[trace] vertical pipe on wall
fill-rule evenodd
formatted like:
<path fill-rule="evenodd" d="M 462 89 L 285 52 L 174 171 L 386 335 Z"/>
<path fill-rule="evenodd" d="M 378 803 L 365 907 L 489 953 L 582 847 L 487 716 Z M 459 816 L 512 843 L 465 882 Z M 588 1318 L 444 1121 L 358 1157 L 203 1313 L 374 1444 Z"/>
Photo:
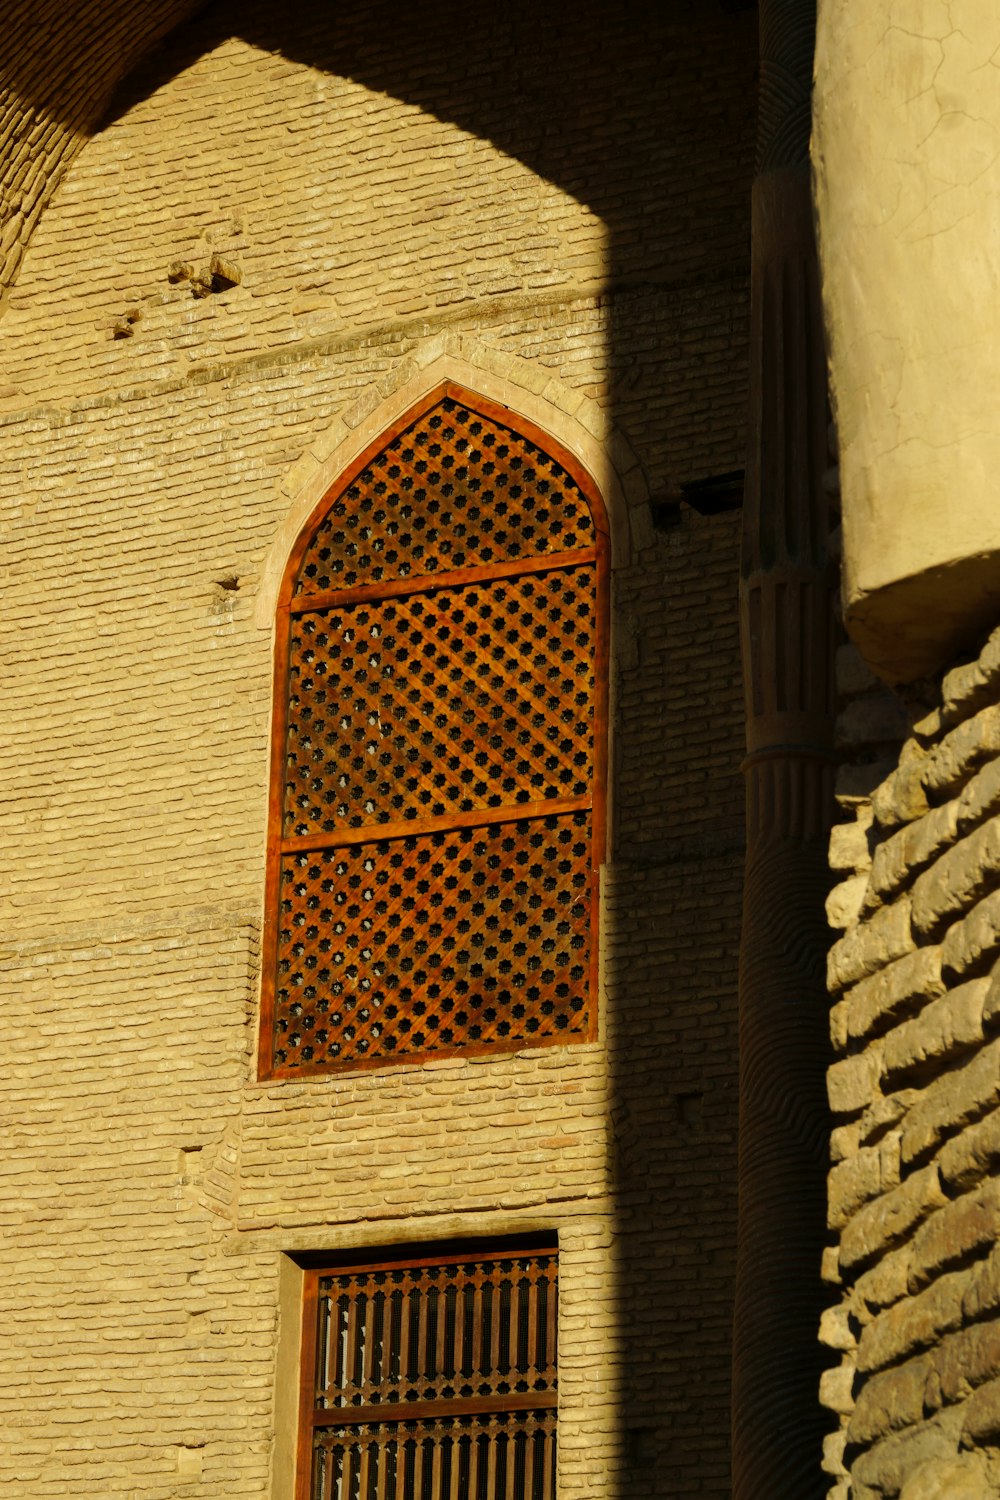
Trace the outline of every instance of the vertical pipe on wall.
<path fill-rule="evenodd" d="M 815 0 L 760 0 L 761 81 L 757 173 L 753 193 L 751 405 L 741 581 L 741 617 L 747 729 L 747 845 L 740 969 L 740 1114 L 738 1263 L 734 1323 L 733 1500 L 806 1500 L 823 1492 L 820 1458 L 824 1423 L 817 1396 L 821 1362 L 818 1346 L 828 1130 L 825 1097 L 827 1014 L 825 985 L 827 845 L 833 802 L 832 622 L 827 507 L 822 476 L 828 464 L 826 376 L 808 161 Z"/>

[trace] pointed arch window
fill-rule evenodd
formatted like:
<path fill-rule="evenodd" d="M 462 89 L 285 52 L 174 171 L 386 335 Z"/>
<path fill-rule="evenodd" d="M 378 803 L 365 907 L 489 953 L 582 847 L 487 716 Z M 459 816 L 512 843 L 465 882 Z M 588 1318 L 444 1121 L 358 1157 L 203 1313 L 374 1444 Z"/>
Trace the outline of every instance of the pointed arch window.
<path fill-rule="evenodd" d="M 594 482 L 563 448 L 508 410 L 448 383 L 423 400 L 356 460 L 324 499 L 294 548 L 278 603 L 260 1076 L 297 1075 L 589 1039 L 596 1035 L 597 871 L 603 855 L 606 722 L 608 540 L 604 509 Z"/>

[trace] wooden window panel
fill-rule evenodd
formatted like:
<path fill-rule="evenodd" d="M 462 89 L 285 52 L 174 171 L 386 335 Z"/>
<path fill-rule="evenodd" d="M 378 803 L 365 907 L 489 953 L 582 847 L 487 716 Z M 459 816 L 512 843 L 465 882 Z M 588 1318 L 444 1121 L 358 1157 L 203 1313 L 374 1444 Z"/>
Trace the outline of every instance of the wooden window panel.
<path fill-rule="evenodd" d="M 593 1038 L 596 1034 L 597 872 L 604 852 L 608 539 L 603 505 L 591 479 L 560 446 L 505 409 L 447 383 L 429 396 L 361 455 L 319 506 L 294 549 L 278 603 L 260 1076 L 289 1076 Z"/>
<path fill-rule="evenodd" d="M 306 1272 L 297 1500 L 555 1500 L 557 1377 L 557 1253 L 554 1245 L 385 1261 L 374 1265 L 327 1268 Z"/>

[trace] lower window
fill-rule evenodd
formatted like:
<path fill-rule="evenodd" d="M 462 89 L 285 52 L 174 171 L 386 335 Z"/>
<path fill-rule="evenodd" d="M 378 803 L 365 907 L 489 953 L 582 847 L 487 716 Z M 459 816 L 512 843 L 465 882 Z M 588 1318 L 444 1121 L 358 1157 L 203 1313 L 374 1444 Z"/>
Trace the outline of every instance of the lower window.
<path fill-rule="evenodd" d="M 555 1500 L 557 1373 L 557 1254 L 554 1245 L 523 1244 L 380 1260 L 375 1264 L 328 1267 L 306 1272 L 306 1283 L 297 1500 Z"/>

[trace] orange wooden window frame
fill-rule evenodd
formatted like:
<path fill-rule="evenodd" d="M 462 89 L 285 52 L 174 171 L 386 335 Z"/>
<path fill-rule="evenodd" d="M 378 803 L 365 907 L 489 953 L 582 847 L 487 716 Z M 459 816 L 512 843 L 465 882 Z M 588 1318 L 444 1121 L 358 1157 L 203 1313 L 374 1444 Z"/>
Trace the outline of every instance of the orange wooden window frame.
<path fill-rule="evenodd" d="M 598 1023 L 599 870 L 604 858 L 606 841 L 609 643 L 610 629 L 610 544 L 608 519 L 601 493 L 587 470 L 567 448 L 526 417 L 447 380 L 422 397 L 372 441 L 349 464 L 310 514 L 289 556 L 277 602 L 273 688 L 258 1078 L 301 1077 L 390 1066 L 418 1065 L 430 1056 L 475 1055 L 596 1039 Z M 596 585 L 594 672 L 594 744 L 591 799 L 567 798 L 520 804 L 340 831 L 328 837 L 288 838 L 283 833 L 288 720 L 291 621 L 301 611 L 417 593 L 568 567 L 586 562 L 595 565 Z M 372 1055 L 342 1063 L 318 1060 L 280 1069 L 275 1064 L 275 1021 L 282 856 L 306 846 L 313 850 L 343 848 L 443 829 L 490 826 L 571 811 L 585 805 L 591 809 L 589 1018 L 586 1031 L 530 1038 L 458 1042 L 454 1046 Z M 334 504 L 391 442 L 448 397 L 472 413 L 508 427 L 562 467 L 586 500 L 594 526 L 594 547 L 537 555 L 522 561 L 493 563 L 295 597 L 295 587 L 306 553 L 317 530 Z"/>
<path fill-rule="evenodd" d="M 375 1251 L 369 1259 L 357 1254 L 344 1255 L 340 1264 L 313 1257 L 304 1273 L 302 1327 L 299 1369 L 299 1414 L 296 1462 L 295 1500 L 313 1500 L 315 1435 L 318 1429 L 395 1423 L 461 1416 L 550 1412 L 555 1423 L 558 1404 L 557 1390 L 558 1356 L 557 1352 L 558 1246 L 555 1235 L 546 1234 L 514 1239 L 500 1239 L 478 1244 L 456 1242 L 444 1243 L 432 1253 L 430 1247 Z M 544 1390 L 503 1395 L 477 1394 L 396 1403 L 358 1404 L 330 1407 L 317 1406 L 321 1285 L 325 1279 L 356 1276 L 367 1277 L 383 1272 L 406 1274 L 423 1269 L 454 1266 L 462 1270 L 481 1263 L 513 1261 L 538 1259 L 551 1262 L 549 1310 L 553 1324 L 547 1342 L 549 1357 Z M 493 1370 L 488 1377 L 494 1385 L 500 1372 Z M 355 1395 L 366 1395 L 363 1387 L 355 1389 Z M 442 1496 L 430 1495 L 426 1500 L 443 1500 Z M 554 1489 L 554 1470 L 550 1477 Z"/>

